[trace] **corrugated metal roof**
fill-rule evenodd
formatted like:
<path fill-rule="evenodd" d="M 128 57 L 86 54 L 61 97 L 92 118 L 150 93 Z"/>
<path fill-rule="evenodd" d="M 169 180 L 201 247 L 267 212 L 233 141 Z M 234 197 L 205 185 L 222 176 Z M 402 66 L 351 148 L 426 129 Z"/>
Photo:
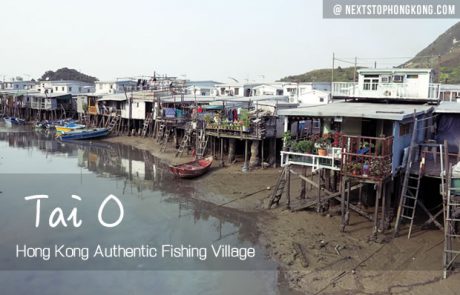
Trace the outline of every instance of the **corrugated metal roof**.
<path fill-rule="evenodd" d="M 295 109 L 287 109 L 278 111 L 278 115 L 291 116 L 318 117 L 353 117 L 360 118 L 381 119 L 401 121 L 414 115 L 414 109 L 417 114 L 425 113 L 433 108 L 433 106 L 427 105 L 401 104 L 369 103 L 349 102 L 338 102 L 329 104 L 304 107 L 300 107 Z"/>
<path fill-rule="evenodd" d="M 446 102 L 442 102 L 437 106 L 435 108 L 435 113 L 459 113 L 460 115 L 460 103 L 456 102 L 450 102 L 444 101 Z"/>

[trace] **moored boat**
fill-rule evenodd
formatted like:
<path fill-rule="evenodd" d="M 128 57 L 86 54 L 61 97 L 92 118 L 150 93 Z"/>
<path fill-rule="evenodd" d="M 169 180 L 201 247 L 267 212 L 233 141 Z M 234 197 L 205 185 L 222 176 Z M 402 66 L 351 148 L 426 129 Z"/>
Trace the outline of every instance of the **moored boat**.
<path fill-rule="evenodd" d="M 202 175 L 209 170 L 211 166 L 213 161 L 213 157 L 211 155 L 210 157 L 198 159 L 193 161 L 181 164 L 175 165 L 170 165 L 169 168 L 170 172 L 175 175 L 182 178 L 194 178 Z"/>
<path fill-rule="evenodd" d="M 22 125 L 26 122 L 22 119 L 21 119 L 14 117 L 4 117 L 3 119 L 6 125 L 9 126 L 18 125 Z"/>
<path fill-rule="evenodd" d="M 78 130 L 81 129 L 83 129 L 87 126 L 79 124 L 72 122 L 70 123 L 68 123 L 62 126 L 55 126 L 56 131 L 62 133 Z"/>
<path fill-rule="evenodd" d="M 103 137 L 107 136 L 110 132 L 111 131 L 107 128 L 95 128 L 91 129 L 86 129 L 71 131 L 60 134 L 57 135 L 57 138 L 64 141 L 67 140 L 76 140 L 91 139 Z"/>

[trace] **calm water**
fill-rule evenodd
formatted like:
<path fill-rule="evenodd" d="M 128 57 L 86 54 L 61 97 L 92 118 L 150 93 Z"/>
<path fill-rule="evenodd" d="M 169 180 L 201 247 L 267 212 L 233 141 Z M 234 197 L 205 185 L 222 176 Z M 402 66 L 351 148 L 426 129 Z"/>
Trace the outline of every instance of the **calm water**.
<path fill-rule="evenodd" d="M 58 143 L 52 136 L 26 129 L 12 129 L 0 125 L 0 275 L 1 294 L 229 294 L 277 294 L 284 293 L 277 289 L 278 277 L 275 264 L 267 259 L 265 251 L 257 244 L 258 237 L 252 217 L 230 210 L 201 204 L 190 198 L 197 193 L 192 181 L 181 181 L 170 176 L 163 163 L 146 152 L 120 145 Z M 30 247 L 43 247 L 63 244 L 74 247 L 93 247 L 97 244 L 129 246 L 148 245 L 152 247 L 160 247 L 165 244 L 205 247 L 222 244 L 238 247 L 255 247 L 257 256 L 247 261 L 218 259 L 202 261 L 196 257 L 181 259 L 99 259 L 84 261 L 78 257 L 70 257 L 46 261 L 38 257 L 18 260 L 15 256 L 16 245 L 26 245 Z M 110 229 L 101 226 L 97 219 L 99 206 L 110 193 L 119 198 L 124 208 L 124 217 L 120 225 Z M 82 226 L 78 228 L 59 226 L 51 229 L 48 224 L 48 218 L 52 210 L 59 206 L 67 216 L 73 208 L 77 208 L 78 218 L 82 220 Z M 24 196 L 46 194 L 49 198 L 41 202 L 39 227 L 35 228 L 35 201 L 25 201 Z M 108 221 L 116 220 L 120 209 L 112 202 L 106 206 L 103 216 Z M 71 198 L 72 193 L 80 196 L 81 202 Z"/>

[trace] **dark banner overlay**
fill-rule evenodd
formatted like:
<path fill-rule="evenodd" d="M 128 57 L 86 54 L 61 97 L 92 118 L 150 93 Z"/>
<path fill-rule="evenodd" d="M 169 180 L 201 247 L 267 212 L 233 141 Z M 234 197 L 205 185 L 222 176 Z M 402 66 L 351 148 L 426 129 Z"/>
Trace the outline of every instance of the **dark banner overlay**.
<path fill-rule="evenodd" d="M 233 224 L 228 220 L 223 222 L 210 214 L 203 219 L 190 207 L 182 210 L 178 218 L 177 205 L 168 201 L 168 196 L 161 195 L 154 191 L 143 191 L 141 195 L 133 186 L 122 179 L 105 178 L 91 174 L 67 174 L 63 175 L 51 174 L 0 174 L 0 183 L 0 270 L 270 270 L 275 268 L 274 263 L 269 262 L 257 244 L 244 240 L 237 223 Z"/>

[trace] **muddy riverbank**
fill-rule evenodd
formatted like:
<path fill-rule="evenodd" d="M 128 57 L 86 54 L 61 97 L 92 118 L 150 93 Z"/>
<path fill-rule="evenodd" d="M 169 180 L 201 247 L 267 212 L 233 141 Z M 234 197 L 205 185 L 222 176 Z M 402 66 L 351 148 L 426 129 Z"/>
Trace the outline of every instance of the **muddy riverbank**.
<path fill-rule="evenodd" d="M 319 214 L 313 211 L 304 211 L 293 213 L 287 210 L 283 198 L 279 208 L 265 211 L 262 206 L 264 200 L 270 193 L 270 188 L 275 184 L 280 168 L 257 169 L 247 173 L 241 172 L 242 162 L 221 168 L 216 160 L 210 173 L 200 179 L 192 180 L 201 193 L 196 195 L 197 199 L 221 206 L 230 207 L 255 216 L 262 235 L 261 240 L 273 258 L 279 262 L 290 287 L 308 294 L 456 294 L 460 286 L 460 274 L 451 274 L 447 280 L 441 280 L 443 233 L 437 230 L 417 230 L 409 241 L 404 235 L 396 239 L 392 239 L 392 232 L 379 235 L 378 242 L 368 240 L 373 223 L 352 213 L 350 223 L 345 233 L 339 231 L 340 217 L 337 208 L 331 208 L 328 214 Z M 104 140 L 110 142 L 131 145 L 137 148 L 147 150 L 168 163 L 176 163 L 191 160 L 190 156 L 175 158 L 173 149 L 163 153 L 152 138 L 128 137 L 114 137 Z M 292 190 L 297 193 L 300 188 L 300 181 L 294 179 Z"/>

